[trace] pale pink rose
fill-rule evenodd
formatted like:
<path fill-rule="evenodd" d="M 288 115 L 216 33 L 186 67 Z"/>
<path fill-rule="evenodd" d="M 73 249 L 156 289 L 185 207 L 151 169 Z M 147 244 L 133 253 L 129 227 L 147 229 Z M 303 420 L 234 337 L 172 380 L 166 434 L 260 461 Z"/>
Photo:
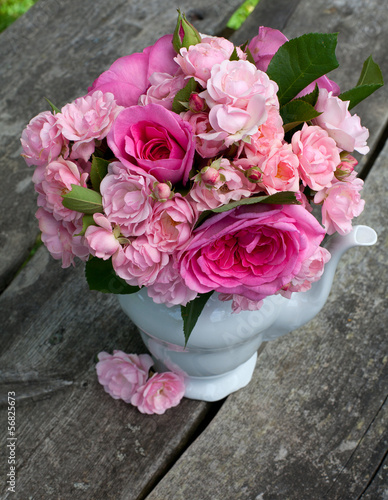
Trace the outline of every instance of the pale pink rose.
<path fill-rule="evenodd" d="M 36 213 L 36 216 L 39 221 L 39 227 L 42 234 L 41 237 L 42 241 L 47 248 L 53 258 L 57 260 L 62 260 L 62 268 L 66 268 L 74 264 L 74 257 L 78 257 L 82 260 L 86 260 L 89 255 L 89 251 L 87 247 L 83 242 L 83 237 L 74 235 L 79 233 L 82 228 L 72 222 L 59 221 L 54 218 L 53 214 L 42 208 L 39 208 Z"/>
<path fill-rule="evenodd" d="M 191 45 L 188 49 L 183 47 L 180 51 L 175 60 L 187 77 L 193 77 L 202 87 L 206 88 L 206 84 L 210 76 L 211 69 L 217 64 L 229 59 L 234 50 L 234 46 L 232 42 L 220 37 L 204 37 L 199 44 Z"/>
<path fill-rule="evenodd" d="M 167 109 L 172 110 L 173 101 L 178 91 L 185 87 L 186 83 L 183 74 L 178 74 L 174 76 L 164 73 L 155 73 L 150 76 L 150 81 L 151 85 L 148 89 L 146 93 L 141 96 L 138 104 L 145 105 L 152 103 L 160 104 Z"/>
<path fill-rule="evenodd" d="M 213 290 L 221 293 L 241 295 L 256 302 L 275 293 L 290 281 L 300 270 L 302 263 L 312 255 L 323 239 L 325 232 L 315 217 L 299 205 L 268 205 L 259 203 L 248 206 L 240 206 L 235 209 L 211 217 L 194 231 L 192 239 L 179 256 L 179 271 L 188 287 L 200 293 L 206 293 Z"/>
<path fill-rule="evenodd" d="M 219 179 L 212 187 L 202 180 L 202 171 L 193 178 L 195 181 L 193 186 L 189 193 L 189 197 L 193 201 L 198 212 L 206 210 L 213 209 L 230 202 L 239 200 L 244 197 L 249 197 L 252 193 L 252 189 L 251 184 L 242 172 L 231 164 L 228 159 L 222 158 L 220 162 L 220 167 L 218 171 L 220 175 Z M 203 172 L 206 177 L 206 167 Z"/>
<path fill-rule="evenodd" d="M 142 53 L 136 53 L 119 58 L 112 64 L 110 68 L 99 76 L 88 90 L 89 94 L 97 90 L 104 92 L 109 92 L 113 94 L 118 105 L 127 107 L 136 105 L 141 95 L 145 93 L 150 84 L 149 79 L 154 72 L 164 72 L 173 75 L 178 71 L 179 67 L 174 61 L 175 53 L 172 44 L 172 35 L 167 35 L 162 37 L 152 46 L 146 47 Z"/>
<path fill-rule="evenodd" d="M 166 410 L 179 404 L 185 392 L 185 386 L 183 376 L 170 372 L 163 373 L 156 373 L 141 387 L 137 391 L 131 398 L 131 404 L 137 407 L 141 413 L 150 414 L 164 414 Z"/>
<path fill-rule="evenodd" d="M 172 254 L 169 263 L 161 269 L 155 281 L 152 285 L 147 286 L 147 294 L 154 302 L 159 304 L 163 303 L 168 307 L 179 305 L 185 306 L 188 302 L 196 298 L 198 292 L 188 289 L 178 271 L 176 262 Z"/>
<path fill-rule="evenodd" d="M 148 242 L 160 251 L 164 252 L 171 253 L 183 246 L 191 236 L 191 231 L 196 218 L 194 211 L 189 202 L 181 195 L 178 192 L 174 197 L 164 202 L 156 202 L 153 209 L 146 232 L 148 237 Z"/>
<path fill-rule="evenodd" d="M 191 125 L 176 114 L 157 104 L 149 104 L 145 106 L 135 106 L 125 109 L 118 115 L 108 136 L 108 145 L 119 160 L 131 170 L 138 173 L 149 173 L 161 182 L 169 181 L 173 184 L 181 181 L 185 184 L 187 182 L 195 151 L 194 139 Z"/>
<path fill-rule="evenodd" d="M 207 90 L 201 93 L 210 108 L 209 121 L 214 132 L 209 132 L 205 135 L 201 133 L 200 137 L 209 140 L 224 140 L 228 147 L 234 142 L 241 140 L 258 132 L 258 128 L 267 120 L 269 106 L 273 105 L 278 106 L 278 102 L 276 94 L 278 87 L 276 83 L 271 81 L 264 72 L 257 70 L 255 66 L 247 61 L 241 60 L 237 61 L 225 61 L 214 66 L 211 71 L 211 75 L 207 85 Z"/>
<path fill-rule="evenodd" d="M 299 167 L 300 175 L 304 185 L 308 185 L 313 190 L 318 191 L 330 185 L 334 177 L 334 173 L 337 167 L 341 163 L 339 152 L 335 142 L 326 131 L 318 126 L 309 126 L 305 123 L 302 130 L 295 132 L 292 138 L 292 148 L 294 153 L 298 156 L 300 164 Z"/>
<path fill-rule="evenodd" d="M 108 259 L 118 251 L 120 247 L 120 243 L 118 239 L 121 230 L 117 227 L 118 231 L 113 229 L 112 225 L 104 215 L 97 213 L 92 216 L 97 225 L 91 225 L 86 229 L 85 236 L 91 254 L 104 260 Z"/>
<path fill-rule="evenodd" d="M 329 235 L 337 232 L 342 235 L 350 232 L 352 228 L 352 219 L 360 215 L 364 208 L 365 202 L 360 196 L 360 192 L 363 187 L 363 181 L 352 174 L 346 181 L 339 181 L 335 179 L 330 187 L 318 192 L 314 198 L 314 203 L 318 204 L 322 204 L 322 222 L 326 230 Z"/>
<path fill-rule="evenodd" d="M 270 106 L 268 109 L 268 118 L 259 128 L 257 133 L 252 136 L 250 142 L 246 143 L 244 142 L 240 144 L 248 158 L 252 156 L 263 155 L 267 155 L 272 148 L 282 143 L 284 139 L 284 133 L 283 122 L 278 109 L 274 106 Z"/>
<path fill-rule="evenodd" d="M 152 175 L 141 175 L 136 173 L 132 173 L 123 165 L 119 162 L 112 162 L 108 168 L 108 173 L 103 179 L 100 185 L 100 189 L 104 211 L 109 221 L 120 226 L 123 236 L 138 236 L 144 233 L 149 223 L 149 218 L 151 215 L 154 202 L 151 197 L 153 185 L 156 180 Z"/>
<path fill-rule="evenodd" d="M 57 125 L 64 137 L 70 141 L 74 141 L 71 153 L 71 158 L 76 159 L 80 158 L 87 161 L 93 153 L 95 149 L 95 140 L 101 140 L 106 137 L 111 127 L 114 120 L 118 114 L 123 108 L 117 105 L 112 93 L 104 93 L 98 90 L 92 94 L 77 99 L 73 102 L 66 105 L 62 108 L 61 113 L 56 114 Z"/>
<path fill-rule="evenodd" d="M 105 391 L 114 399 L 121 399 L 127 403 L 130 403 L 131 399 L 138 389 L 144 385 L 148 378 L 149 370 L 153 364 L 152 358 L 147 354 L 127 354 L 119 350 L 114 350 L 112 356 L 106 352 L 101 352 L 97 355 L 99 360 L 96 366 L 99 384 L 103 385 Z"/>
<path fill-rule="evenodd" d="M 43 194 L 38 196 L 38 205 L 43 207 L 52 212 L 56 219 L 66 221 L 73 221 L 82 217 L 81 213 L 67 208 L 63 206 L 63 200 L 62 196 L 72 190 L 72 185 L 86 187 L 87 173 L 82 173 L 77 164 L 71 161 L 60 158 L 50 163 L 47 167 L 44 174 L 44 179 L 41 184 L 41 191 Z"/>
<path fill-rule="evenodd" d="M 21 140 L 23 151 L 22 155 L 29 166 L 33 165 L 40 167 L 47 165 L 51 161 L 56 160 L 64 149 L 65 156 L 68 149 L 68 141 L 63 137 L 58 128 L 56 117 L 50 111 L 46 111 L 39 114 L 31 120 L 22 133 Z"/>
<path fill-rule="evenodd" d="M 196 151 L 204 158 L 212 158 L 216 156 L 221 152 L 226 149 L 226 147 L 223 140 L 211 139 L 209 137 L 209 133 L 213 132 L 212 128 L 209 121 L 209 117 L 208 113 L 202 112 L 196 113 L 189 111 L 182 115 L 182 118 L 189 123 L 192 127 L 194 135 Z"/>
<path fill-rule="evenodd" d="M 123 248 L 123 250 L 113 255 L 112 260 L 113 267 L 117 275 L 123 279 L 129 284 L 133 286 L 147 286 L 154 283 L 161 269 L 169 263 L 169 256 L 166 252 L 161 252 L 156 248 L 150 244 L 146 236 L 142 235 L 135 239 Z"/>
<path fill-rule="evenodd" d="M 330 260 L 331 256 L 330 252 L 324 248 L 318 247 L 312 256 L 304 261 L 298 274 L 293 278 L 289 284 L 279 291 L 280 295 L 290 298 L 293 292 L 303 292 L 308 291 L 311 287 L 312 283 L 318 281 L 323 275 L 325 264 Z"/>
<path fill-rule="evenodd" d="M 265 158 L 265 161 L 261 164 L 261 168 L 263 175 L 261 182 L 269 194 L 273 194 L 280 191 L 291 191 L 295 192 L 299 190 L 299 176 L 298 171 L 299 161 L 297 156 L 292 151 L 291 145 L 287 144 L 281 145 L 283 146 L 273 148 Z"/>
<path fill-rule="evenodd" d="M 237 314 L 243 311 L 256 311 L 260 309 L 263 304 L 263 300 L 258 301 L 254 301 L 247 298 L 241 295 L 233 294 L 219 294 L 219 300 L 223 301 L 227 301 L 232 300 L 231 308 L 233 313 Z"/>
<path fill-rule="evenodd" d="M 340 149 L 348 152 L 357 151 L 362 154 L 367 154 L 369 150 L 366 142 L 369 136 L 369 130 L 361 125 L 360 118 L 355 114 L 353 115 L 348 111 L 349 101 L 343 101 L 338 97 L 333 96 L 331 91 L 330 93 L 325 89 L 320 89 L 318 98 L 315 109 L 322 114 L 312 120 L 313 124 L 318 125 L 327 131 L 329 136 L 333 138 Z"/>

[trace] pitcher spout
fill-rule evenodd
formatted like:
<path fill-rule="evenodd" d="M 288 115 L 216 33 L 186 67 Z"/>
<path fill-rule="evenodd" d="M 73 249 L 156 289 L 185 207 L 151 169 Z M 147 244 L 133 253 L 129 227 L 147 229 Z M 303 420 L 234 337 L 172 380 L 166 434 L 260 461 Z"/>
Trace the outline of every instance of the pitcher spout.
<path fill-rule="evenodd" d="M 281 336 L 305 324 L 314 318 L 322 308 L 326 301 L 330 292 L 333 280 L 338 263 L 345 251 L 356 246 L 373 246 L 377 241 L 377 233 L 371 228 L 364 225 L 353 226 L 352 231 L 345 235 L 334 234 L 329 240 L 326 246 L 331 255 L 330 261 L 326 264 L 324 273 L 320 280 L 312 284 L 311 289 L 306 292 L 294 293 L 289 301 L 286 303 L 281 316 L 277 320 L 273 326 L 272 332 L 276 332 L 276 337 Z M 264 340 L 269 340 L 275 338 L 274 336 L 269 336 Z"/>

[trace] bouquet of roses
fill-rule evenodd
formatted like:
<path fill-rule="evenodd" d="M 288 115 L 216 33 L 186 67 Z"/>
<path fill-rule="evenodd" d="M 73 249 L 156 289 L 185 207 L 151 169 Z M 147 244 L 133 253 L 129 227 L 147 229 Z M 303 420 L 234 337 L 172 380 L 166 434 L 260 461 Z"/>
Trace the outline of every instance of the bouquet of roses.
<path fill-rule="evenodd" d="M 144 287 L 155 302 L 181 306 L 187 339 L 210 293 L 218 292 L 220 300 L 230 300 L 234 311 L 258 309 L 266 296 L 307 290 L 321 275 L 330 255 L 321 245 L 325 234 L 350 232 L 353 218 L 361 213 L 365 204 L 360 195 L 363 183 L 356 175 L 354 151 L 366 155 L 368 131 L 349 110 L 383 84 L 380 70 L 370 57 L 365 62 L 357 86 L 341 94 L 338 86 L 325 75 L 339 65 L 335 56 L 336 34 L 307 34 L 289 41 L 277 30 L 261 27 L 257 36 L 240 47 L 224 38 L 201 35 L 180 13 L 174 35 L 166 35 L 140 53 L 122 57 L 94 81 L 87 94 L 59 109 L 55 107 L 34 117 L 23 132 L 21 140 L 27 165 L 35 165 L 33 180 L 38 196 L 38 218 L 43 241 L 51 254 L 67 268 L 77 257 L 86 262 L 86 275 L 90 288 L 104 292 L 133 293 Z"/>

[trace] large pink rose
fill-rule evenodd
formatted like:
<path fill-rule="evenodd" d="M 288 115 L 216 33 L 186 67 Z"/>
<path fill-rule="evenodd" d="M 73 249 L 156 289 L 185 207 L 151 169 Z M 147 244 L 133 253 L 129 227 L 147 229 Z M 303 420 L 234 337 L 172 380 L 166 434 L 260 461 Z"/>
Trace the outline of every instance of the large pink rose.
<path fill-rule="evenodd" d="M 187 182 L 192 165 L 195 149 L 191 125 L 176 114 L 157 104 L 150 104 L 145 106 L 135 106 L 125 109 L 118 115 L 108 136 L 108 144 L 117 158 L 131 170 L 140 173 L 148 172 L 161 182 L 169 181 L 174 184 L 180 181 Z"/>
<path fill-rule="evenodd" d="M 166 35 L 161 38 L 152 46 L 145 48 L 142 53 L 136 53 L 117 59 L 108 70 L 101 74 L 94 82 L 92 86 L 88 89 L 90 94 L 96 90 L 100 90 L 104 92 L 111 92 L 115 97 L 117 104 L 127 107 L 138 104 L 139 97 L 145 93 L 150 84 L 149 79 L 152 74 L 156 72 L 162 72 L 174 75 L 180 67 L 174 62 L 175 52 L 172 45 L 172 35 Z"/>
<path fill-rule="evenodd" d="M 275 293 L 292 279 L 300 270 L 302 263 L 314 253 L 324 236 L 325 232 L 316 219 L 301 206 L 295 205 L 274 206 L 262 204 L 249 206 L 241 206 L 235 209 L 210 218 L 194 232 L 194 236 L 180 256 L 180 272 L 187 286 L 201 294 L 214 290 L 222 293 L 243 295 L 251 300 L 257 301 Z"/>

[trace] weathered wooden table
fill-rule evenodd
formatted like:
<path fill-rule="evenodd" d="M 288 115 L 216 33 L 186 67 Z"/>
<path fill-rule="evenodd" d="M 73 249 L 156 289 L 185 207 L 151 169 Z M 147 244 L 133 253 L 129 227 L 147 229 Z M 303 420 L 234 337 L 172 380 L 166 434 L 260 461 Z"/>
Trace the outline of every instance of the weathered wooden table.
<path fill-rule="evenodd" d="M 239 44 L 256 34 L 259 24 L 281 29 L 290 38 L 306 32 L 339 32 L 338 58 L 341 66 L 332 76 L 345 90 L 355 85 L 363 62 L 371 53 L 387 75 L 388 65 L 387 37 L 388 11 L 382 0 L 262 0 L 252 16 L 236 34 L 224 32 L 224 24 L 241 0 L 164 2 L 157 0 L 42 0 L 0 36 L 0 143 L 1 153 L 0 300 L 1 348 L 0 359 L 1 499 L 35 499 L 152 500 L 283 499 L 388 499 L 387 459 L 388 327 L 388 223 L 387 192 L 388 178 L 387 115 L 388 87 L 383 88 L 355 109 L 371 132 L 369 155 L 359 163 L 365 183 L 366 209 L 357 222 L 372 226 L 380 236 L 376 247 L 351 250 L 341 262 L 329 300 L 320 315 L 307 326 L 265 346 L 258 359 L 254 379 L 248 387 L 215 404 L 186 400 L 162 416 L 144 416 L 125 403 L 111 399 L 97 382 L 94 365 L 98 351 L 120 349 L 129 352 L 144 352 L 143 346 L 113 297 L 88 291 L 81 266 L 63 271 L 43 247 L 22 267 L 38 234 L 31 175 L 20 155 L 19 135 L 30 118 L 46 108 L 45 96 L 60 106 L 84 93 L 88 85 L 118 57 L 140 50 L 174 28 L 178 5 L 202 32 L 213 34 L 226 33 Z M 7 393 L 16 392 L 16 493 L 7 492 Z"/>

